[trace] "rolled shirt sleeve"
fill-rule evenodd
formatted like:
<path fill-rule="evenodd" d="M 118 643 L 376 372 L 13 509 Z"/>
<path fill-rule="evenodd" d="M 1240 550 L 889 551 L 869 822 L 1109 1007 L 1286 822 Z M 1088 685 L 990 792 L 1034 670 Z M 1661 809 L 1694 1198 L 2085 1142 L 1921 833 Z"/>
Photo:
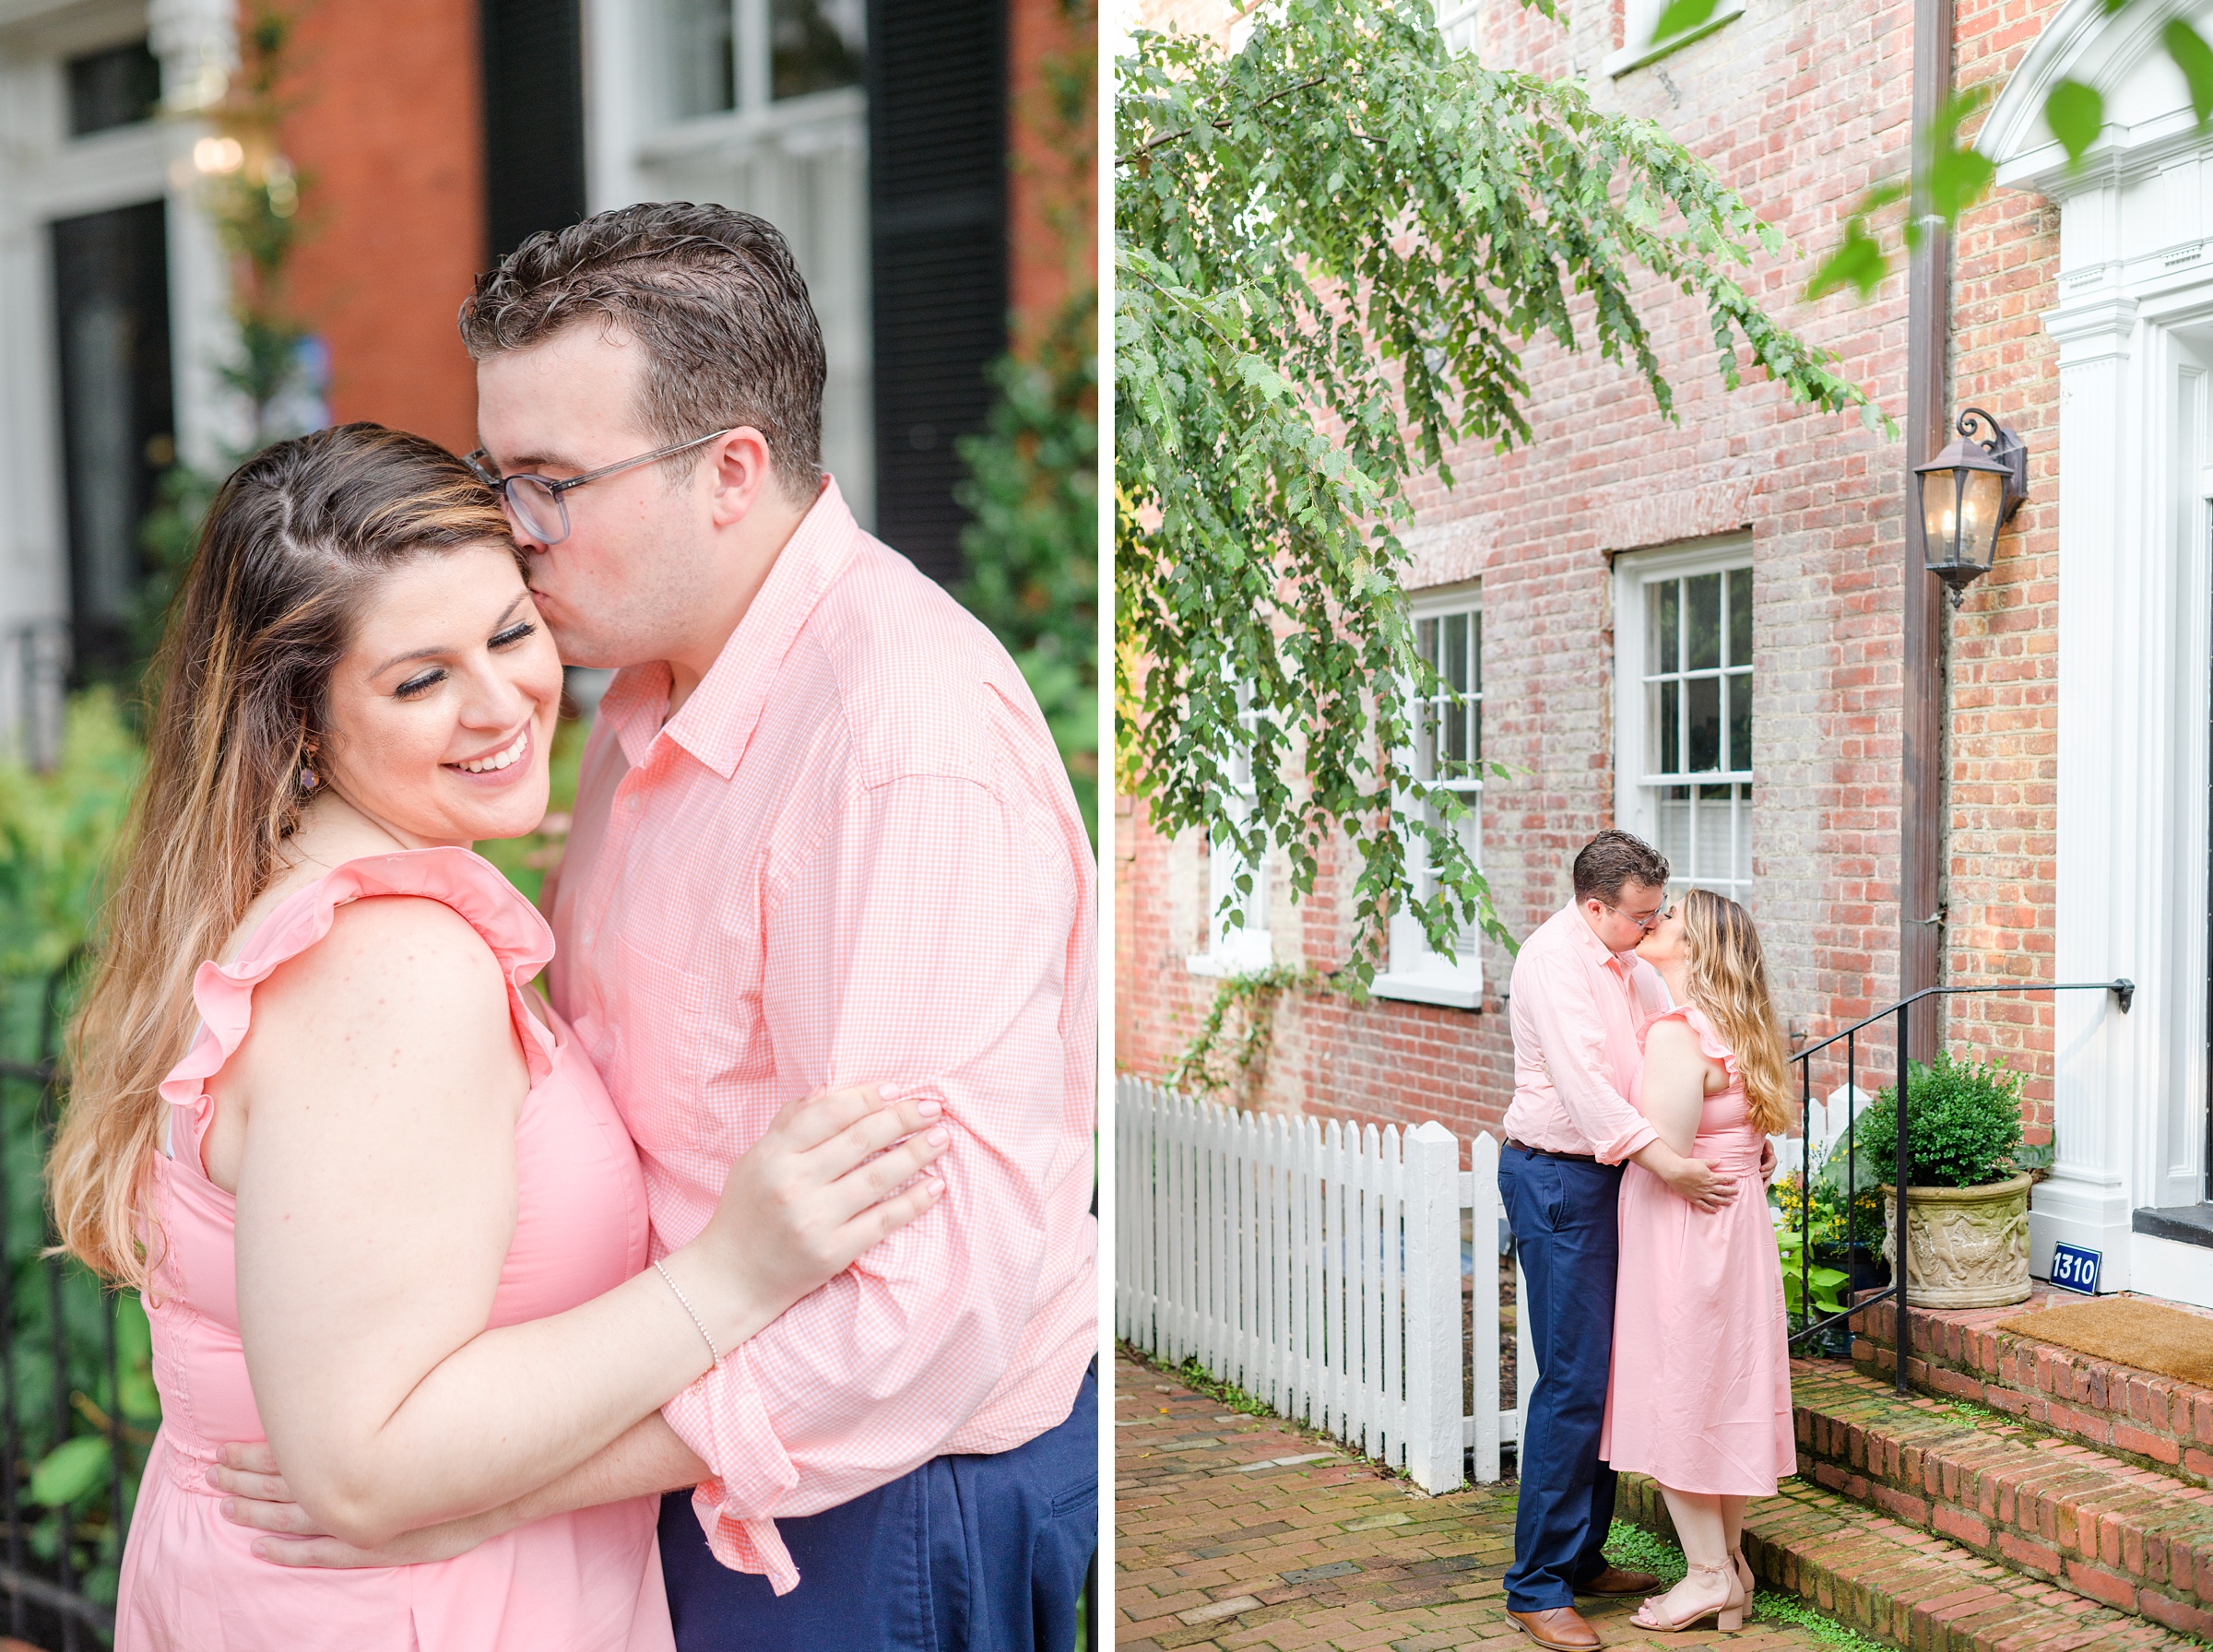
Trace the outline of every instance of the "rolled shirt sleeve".
<path fill-rule="evenodd" d="M 826 1086 L 881 1081 L 895 1099 L 937 1099 L 953 1140 L 934 1168 L 947 1192 L 929 1210 L 791 1309 L 663 1409 L 670 1427 L 712 1470 L 693 1500 L 713 1551 L 726 1566 L 764 1574 L 779 1594 L 799 1581 L 773 1519 L 828 1509 L 899 1478 L 936 1456 L 1010 1368 L 1036 1301 L 1047 1244 L 1046 1191 L 1069 1167 L 1057 1164 L 1069 1062 L 1061 1021 L 1078 890 L 1065 847 L 1034 808 L 969 778 L 902 776 L 855 794 L 782 882 L 765 892 L 763 1002 L 780 1085 L 795 1095 Z"/>

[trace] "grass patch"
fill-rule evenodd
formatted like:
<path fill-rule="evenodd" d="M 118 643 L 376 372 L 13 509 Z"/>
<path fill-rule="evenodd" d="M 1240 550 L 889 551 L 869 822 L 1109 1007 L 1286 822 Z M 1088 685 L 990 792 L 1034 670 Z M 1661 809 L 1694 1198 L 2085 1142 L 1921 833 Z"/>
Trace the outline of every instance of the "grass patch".
<path fill-rule="evenodd" d="M 1246 1391 L 1217 1379 L 1201 1365 L 1195 1355 L 1177 1366 L 1151 1357 L 1127 1343 L 1117 1343 L 1121 1352 L 1143 1368 L 1164 1374 L 1197 1392 L 1221 1403 L 1233 1411 L 1254 1417 L 1275 1417 L 1279 1415 L 1270 1405 Z"/>
<path fill-rule="evenodd" d="M 1892 1652 L 1891 1648 L 1821 1614 L 1796 1596 L 1759 1588 L 1754 1597 L 1757 1617 L 1770 1623 L 1782 1622 L 1801 1628 L 1824 1645 L 1847 1652 Z M 1685 1575 L 1687 1565 L 1678 1546 L 1641 1528 L 1616 1519 L 1610 1529 L 1605 1550 L 1609 1559 L 1626 1568 L 1657 1573 L 1663 1586 L 1671 1587 Z"/>

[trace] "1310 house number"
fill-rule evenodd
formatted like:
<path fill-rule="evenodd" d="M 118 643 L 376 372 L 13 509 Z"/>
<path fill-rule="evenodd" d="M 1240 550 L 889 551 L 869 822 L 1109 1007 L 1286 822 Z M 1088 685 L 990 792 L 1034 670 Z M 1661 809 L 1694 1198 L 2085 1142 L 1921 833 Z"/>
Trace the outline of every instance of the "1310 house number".
<path fill-rule="evenodd" d="M 2053 1286 L 2090 1294 L 2097 1292 L 2101 1253 L 2058 1242 L 2054 1246 L 2051 1266 L 2050 1281 Z"/>

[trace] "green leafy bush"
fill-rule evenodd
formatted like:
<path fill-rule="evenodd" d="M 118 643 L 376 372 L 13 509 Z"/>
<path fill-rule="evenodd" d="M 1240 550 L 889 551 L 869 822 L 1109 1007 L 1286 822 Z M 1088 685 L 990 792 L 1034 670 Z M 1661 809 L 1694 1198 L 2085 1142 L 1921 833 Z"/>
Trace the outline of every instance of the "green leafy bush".
<path fill-rule="evenodd" d="M 50 1125 L 43 1086 L 20 1078 L 0 1079 L 0 1169 L 6 1198 L 0 1256 L 11 1291 L 11 1369 L 22 1428 L 16 1490 L 30 1519 L 29 1549 L 41 1562 L 53 1563 L 66 1540 L 74 1569 L 94 1599 L 112 1600 L 124 1525 L 160 1412 L 150 1372 L 150 1332 L 135 1295 L 112 1296 L 75 1263 L 53 1264 L 41 1256 L 46 1239 L 42 1162 Z M 143 759 L 117 691 L 96 687 L 70 701 L 58 762 L 42 774 L 0 761 L 0 1061 L 29 1068 L 52 1054 L 72 1002 L 67 989 L 50 996 L 49 984 L 95 932 L 102 882 Z M 119 1368 L 112 1377 L 106 1351 L 112 1328 Z M 112 1461 L 112 1431 L 121 1433 L 124 1461 Z M 112 1506 L 119 1482 L 124 1508 Z"/>
<path fill-rule="evenodd" d="M 1048 724 L 1095 847 L 1097 836 L 1097 360 L 1094 349 L 1096 296 L 1086 289 L 1071 300 L 1034 349 L 1033 359 L 1003 358 L 990 372 L 1000 394 L 986 431 L 959 439 L 958 450 L 969 472 L 955 495 L 973 518 L 962 536 L 969 576 L 956 595 L 1012 654 Z"/>
<path fill-rule="evenodd" d="M 2019 1091 L 2022 1077 L 1999 1061 L 1978 1062 L 1955 1059 L 1941 1052 L 1933 1065 L 1912 1064 L 1910 1068 L 1908 1131 L 1911 1186 L 1970 1187 L 2004 1180 L 2018 1173 L 2022 1148 Z M 1859 1159 L 1876 1180 L 1894 1184 L 1897 1102 L 1895 1087 L 1885 1087 L 1858 1122 Z"/>

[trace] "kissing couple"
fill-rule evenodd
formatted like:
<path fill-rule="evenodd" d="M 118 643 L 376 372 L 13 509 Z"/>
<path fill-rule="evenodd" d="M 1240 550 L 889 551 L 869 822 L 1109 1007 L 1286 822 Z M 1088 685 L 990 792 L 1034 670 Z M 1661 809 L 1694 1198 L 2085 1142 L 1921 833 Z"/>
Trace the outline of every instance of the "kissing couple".
<path fill-rule="evenodd" d="M 144 1292 L 163 1413 L 123 1557 L 118 1652 L 610 1652 L 1070 1648 L 1096 1524 L 1094 867 L 1085 830 L 1036 702 L 1000 643 L 911 564 L 861 530 L 818 460 L 824 349 L 803 279 L 771 225 L 717 206 L 648 205 L 531 238 L 476 286 L 460 327 L 477 368 L 479 454 L 360 423 L 278 443 L 244 463 L 217 495 L 167 623 L 141 782 L 71 1060 L 71 1095 L 50 1169 L 62 1238 L 89 1267 Z M 582 755 L 574 828 L 539 914 L 470 844 L 532 832 L 544 814 L 564 664 L 617 668 Z"/>
<path fill-rule="evenodd" d="M 1785 1309 L 1778 1251 L 1762 1189 L 1774 1166 L 1768 1139 L 1788 1126 L 1787 1061 L 1757 932 L 1742 905 L 1701 888 L 1667 900 L 1668 861 L 1631 833 L 1609 829 L 1589 841 L 1572 863 L 1573 900 L 1524 942 L 1512 970 L 1510 1004 L 1516 1077 L 1497 1177 L 1528 1290 L 1521 1307 L 1539 1371 L 1523 1375 L 1515 1560 L 1505 1576 L 1509 1619 L 1547 1652 L 1588 1652 L 1603 1643 L 1574 1605 L 1576 1595 L 1642 1596 L 1660 1579 L 1613 1566 L 1604 1554 L 1619 1471 L 1644 1472 L 1659 1484 L 1689 1569 L 1675 1588 L 1645 1600 L 1631 1622 L 1669 1633 L 1710 1621 L 1723 1633 L 1742 1627 L 1754 1586 L 1740 1543 L 1745 1504 L 1796 1470 Z"/>

